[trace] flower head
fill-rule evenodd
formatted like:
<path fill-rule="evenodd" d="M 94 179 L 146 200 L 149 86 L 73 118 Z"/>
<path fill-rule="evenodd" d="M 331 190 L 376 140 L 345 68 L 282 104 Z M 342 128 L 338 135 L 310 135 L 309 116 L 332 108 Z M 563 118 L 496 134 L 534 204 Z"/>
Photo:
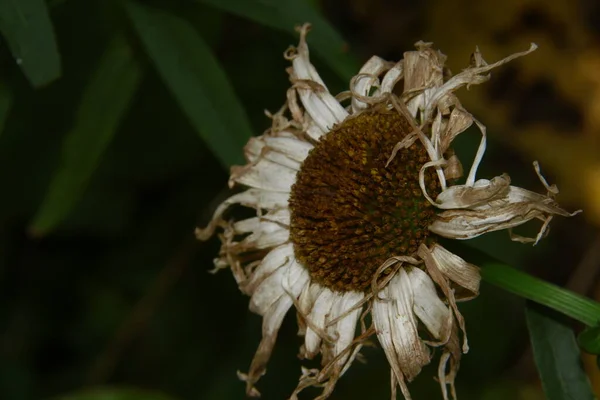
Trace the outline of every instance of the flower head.
<path fill-rule="evenodd" d="M 248 165 L 231 168 L 230 187 L 238 183 L 249 188 L 225 200 L 217 209 L 209 226 L 196 232 L 199 239 L 206 240 L 218 227 L 223 228 L 221 253 L 215 261 L 216 269 L 230 268 L 241 290 L 250 296 L 250 309 L 263 317 L 263 337 L 248 372 L 239 376 L 246 381 L 248 395 L 259 396 L 255 384 L 265 372 L 283 318 L 293 307 L 297 312 L 300 335 L 305 338 L 299 354 L 305 359 L 321 356 L 321 369 L 304 369 L 292 399 L 307 386 L 322 386 L 321 400 L 327 397 L 370 337 L 376 336 L 390 363 L 393 399 L 398 385 L 406 399 L 411 399 L 407 385 L 432 358 L 432 348 L 441 348 L 438 376 L 444 398 L 455 397 L 454 382 L 462 354 L 468 351 L 465 322 L 455 303 L 477 297 L 480 278 L 478 268 L 437 244 L 436 236 L 465 240 L 494 230 L 509 229 L 536 218 L 544 223 L 535 239 L 511 235 L 512 240 L 537 243 L 546 233 L 553 215 L 571 216 L 553 200 L 558 191 L 544 180 L 535 162 L 534 167 L 548 193 L 538 194 L 512 185 L 506 173 L 490 180 L 475 178 L 486 147 L 486 128 L 462 107 L 454 92 L 461 87 L 488 81 L 490 70 L 535 50 L 535 46 L 488 65 L 477 49 L 468 68 L 452 77 L 444 67 L 445 56 L 422 41 L 399 62 L 388 62 L 373 56 L 350 82 L 349 91 L 332 96 L 310 61 L 306 37 L 310 25 L 300 27 L 300 45 L 284 53 L 292 63 L 286 106 L 272 116 L 272 127 L 260 136 L 251 139 L 245 149 Z M 455 183 L 464 171 L 451 146 L 454 139 L 474 123 L 482 134 L 479 148 L 464 184 Z M 235 203 L 255 209 L 256 217 L 227 222 L 222 215 Z"/>

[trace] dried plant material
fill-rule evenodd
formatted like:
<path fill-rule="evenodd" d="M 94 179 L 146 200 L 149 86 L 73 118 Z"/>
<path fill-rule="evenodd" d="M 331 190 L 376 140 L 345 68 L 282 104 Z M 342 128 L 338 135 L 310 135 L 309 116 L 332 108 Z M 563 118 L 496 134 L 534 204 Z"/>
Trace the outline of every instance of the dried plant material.
<path fill-rule="evenodd" d="M 478 296 L 480 277 L 478 268 L 436 244 L 436 234 L 457 239 L 473 237 L 489 231 L 512 228 L 535 218 L 545 221 L 536 242 L 543 236 L 553 215 L 571 216 L 554 201 L 558 189 L 548 184 L 535 167 L 548 194 L 542 195 L 512 186 L 506 173 L 490 180 L 476 179 L 477 170 L 486 148 L 486 127 L 465 110 L 453 92 L 462 87 L 481 83 L 489 79 L 489 71 L 534 50 L 535 46 L 488 65 L 477 49 L 471 66 L 453 77 L 444 73 L 445 56 L 429 43 L 420 42 L 397 63 L 372 57 L 350 82 L 349 91 L 333 97 L 310 61 L 306 37 L 309 25 L 300 28 L 300 44 L 284 53 L 292 63 L 286 106 L 272 116 L 273 126 L 246 146 L 247 165 L 231 169 L 230 185 L 240 184 L 251 188 L 226 200 L 217 209 L 209 226 L 196 232 L 203 241 L 218 228 L 223 228 L 221 252 L 215 263 L 217 268 L 230 267 L 242 291 L 250 297 L 250 310 L 263 317 L 263 338 L 247 373 L 238 374 L 247 384 L 248 396 L 259 396 L 255 385 L 264 373 L 285 313 L 295 307 L 302 343 L 299 354 L 304 360 L 320 356 L 321 369 L 303 369 L 298 385 L 291 395 L 292 400 L 306 387 L 316 386 L 323 389 L 318 399 L 326 399 L 367 342 L 376 336 L 390 364 L 392 397 L 396 395 L 398 385 L 405 398 L 410 399 L 408 385 L 431 360 L 434 348 L 442 348 L 437 375 L 444 398 L 456 398 L 454 383 L 462 354 L 468 351 L 466 323 L 456 304 Z M 464 184 L 458 185 L 453 182 L 463 174 L 462 165 L 451 146 L 454 139 L 474 123 L 481 133 L 480 145 Z M 225 210 L 236 203 L 255 209 L 257 216 L 233 222 L 224 220 Z M 512 234 L 513 240 L 528 241 Z M 339 100 L 350 100 L 344 107 Z M 396 96 L 398 85 L 404 90 Z"/>

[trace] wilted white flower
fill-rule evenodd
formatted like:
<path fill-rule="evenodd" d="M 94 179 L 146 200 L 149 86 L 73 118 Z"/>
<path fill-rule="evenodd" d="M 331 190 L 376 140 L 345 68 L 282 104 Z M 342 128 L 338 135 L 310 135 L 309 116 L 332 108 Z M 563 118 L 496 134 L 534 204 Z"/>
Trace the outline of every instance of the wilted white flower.
<path fill-rule="evenodd" d="M 444 398 L 448 400 L 448 387 L 455 398 L 454 381 L 462 354 L 468 351 L 465 322 L 455 303 L 477 297 L 480 279 L 479 269 L 436 243 L 436 235 L 456 239 L 469 239 L 490 231 L 512 228 L 536 218 L 544 223 L 535 239 L 511 235 L 512 240 L 537 243 L 545 234 L 553 215 L 571 216 L 554 202 L 556 187 L 548 185 L 534 165 L 548 193 L 538 194 L 511 185 L 506 173 L 490 180 L 475 178 L 486 147 L 486 128 L 463 108 L 453 92 L 459 88 L 488 81 L 490 70 L 535 50 L 535 46 L 490 65 L 485 62 L 477 49 L 468 68 L 451 78 L 444 68 L 445 56 L 422 41 L 399 62 L 388 62 L 373 56 L 350 82 L 348 91 L 333 97 L 311 63 L 306 40 L 309 24 L 300 28 L 300 44 L 284 53 L 293 65 L 288 71 L 292 85 L 288 92 L 286 106 L 272 117 L 272 127 L 259 137 L 252 138 L 244 150 L 249 164 L 231 169 L 230 187 L 237 183 L 250 188 L 227 199 L 217 209 L 209 226 L 196 232 L 199 239 L 207 240 L 218 226 L 223 229 L 221 253 L 215 261 L 217 269 L 230 267 L 241 290 L 251 297 L 249 309 L 263 317 L 262 338 L 248 372 L 238 374 L 247 384 L 247 395 L 258 396 L 255 384 L 264 373 L 285 314 L 293 307 L 298 314 L 299 334 L 305 338 L 299 354 L 306 360 L 321 355 L 321 369 L 303 369 L 299 383 L 291 398 L 310 385 L 324 388 L 319 399 L 327 398 L 370 336 L 376 335 L 391 365 L 392 399 L 399 385 L 405 398 L 410 399 L 407 385 L 432 358 L 432 348 L 441 348 L 438 376 Z M 454 139 L 474 123 L 481 133 L 481 142 L 464 184 L 455 184 L 463 169 L 451 146 Z M 256 216 L 235 222 L 223 219 L 224 211 L 236 204 L 256 209 Z"/>

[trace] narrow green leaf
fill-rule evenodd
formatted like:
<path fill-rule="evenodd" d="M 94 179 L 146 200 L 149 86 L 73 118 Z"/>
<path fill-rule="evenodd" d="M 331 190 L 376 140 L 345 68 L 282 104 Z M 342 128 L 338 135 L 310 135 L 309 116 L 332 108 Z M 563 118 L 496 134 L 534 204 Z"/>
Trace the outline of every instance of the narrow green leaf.
<path fill-rule="evenodd" d="M 482 267 L 481 272 L 483 279 L 503 289 L 556 310 L 589 326 L 595 326 L 600 320 L 600 303 L 594 301 L 563 288 L 537 278 L 511 267 L 497 263 L 485 263 Z"/>
<path fill-rule="evenodd" d="M 174 400 L 173 398 L 165 394 L 157 392 L 132 388 L 114 388 L 108 387 L 81 391 L 56 397 L 54 400 Z"/>
<path fill-rule="evenodd" d="M 311 47 L 343 80 L 350 80 L 358 71 L 358 62 L 348 53 L 348 46 L 341 36 L 318 11 L 314 6 L 305 0 L 196 0 L 201 2 L 278 30 L 294 33 L 296 26 L 309 22 L 313 28 L 309 37 Z"/>
<path fill-rule="evenodd" d="M 552 400 L 591 400 L 595 398 L 590 384 L 581 364 L 579 349 L 573 332 L 570 328 L 559 321 L 560 315 L 546 308 L 529 304 L 526 308 L 526 318 L 536 364 L 547 399 Z"/>
<path fill-rule="evenodd" d="M 225 74 L 206 43 L 190 23 L 184 19 L 151 7 L 128 1 L 125 7 L 145 48 L 160 74 L 197 131 L 225 167 L 243 163 L 242 149 L 252 135 L 252 130 L 245 114 Z"/>
<path fill-rule="evenodd" d="M 41 236 L 54 228 L 66 217 L 83 193 L 105 150 L 111 141 L 121 120 L 129 106 L 141 77 L 141 70 L 124 38 L 118 37 L 110 44 L 91 79 L 84 91 L 73 128 L 64 139 L 60 165 L 54 176 L 44 199 L 31 227 L 31 233 Z"/>
<path fill-rule="evenodd" d="M 6 121 L 8 118 L 11 108 L 12 108 L 13 98 L 12 94 L 9 88 L 2 82 L 0 82 L 0 135 L 2 134 Z"/>
<path fill-rule="evenodd" d="M 0 29 L 18 65 L 34 87 L 38 87 L 46 85 L 59 77 L 61 73 L 61 62 L 52 25 L 46 4 L 44 0 L 5 0 L 0 2 Z"/>

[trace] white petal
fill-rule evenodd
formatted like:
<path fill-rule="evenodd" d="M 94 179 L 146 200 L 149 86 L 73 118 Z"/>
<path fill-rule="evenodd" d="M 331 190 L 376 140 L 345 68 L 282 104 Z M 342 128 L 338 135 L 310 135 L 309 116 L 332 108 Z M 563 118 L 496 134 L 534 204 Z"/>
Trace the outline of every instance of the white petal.
<path fill-rule="evenodd" d="M 277 271 L 286 270 L 287 274 L 283 279 L 280 286 L 285 288 L 285 293 L 276 298 L 267 308 L 260 308 L 260 313 L 264 315 L 262 327 L 262 333 L 263 337 L 252 361 L 248 374 L 242 374 L 243 379 L 247 382 L 247 394 L 255 396 L 259 395 L 258 391 L 254 388 L 254 385 L 266 371 L 266 367 L 276 341 L 277 334 L 280 328 L 286 313 L 289 310 L 293 303 L 292 297 L 297 298 L 310 279 L 307 272 L 301 267 L 292 265 L 288 268 L 282 268 Z"/>
<path fill-rule="evenodd" d="M 391 93 L 398 82 L 402 79 L 403 75 L 403 61 L 400 61 L 386 73 L 382 80 L 380 89 L 381 93 Z"/>
<path fill-rule="evenodd" d="M 452 322 L 452 313 L 441 300 L 438 295 L 434 284 L 430 277 L 423 271 L 417 268 L 413 268 L 408 272 L 414 296 L 414 301 L 413 310 L 435 339 L 446 342 L 451 332 Z"/>
<path fill-rule="evenodd" d="M 290 223 L 290 212 L 289 208 L 285 207 L 283 208 L 277 209 L 270 211 L 262 217 L 263 220 L 277 223 L 283 226 L 289 227 Z"/>
<path fill-rule="evenodd" d="M 321 336 L 311 328 L 311 325 L 321 331 L 321 333 L 325 333 L 325 316 L 331 312 L 333 299 L 338 295 L 327 288 L 324 288 L 317 298 L 308 317 L 311 323 L 307 325 L 305 340 L 305 358 L 313 358 L 319 351 L 319 346 L 321 342 Z"/>
<path fill-rule="evenodd" d="M 289 197 L 289 193 L 272 192 L 259 189 L 248 189 L 246 191 L 233 195 L 219 205 L 214 213 L 211 221 L 205 229 L 196 229 L 196 236 L 201 240 L 207 240 L 213 233 L 215 228 L 219 223 L 224 212 L 231 206 L 235 204 L 240 204 L 248 207 L 252 207 L 258 210 L 263 209 L 271 209 L 287 207 Z"/>
<path fill-rule="evenodd" d="M 300 163 L 304 161 L 310 151 L 314 146 L 308 142 L 294 138 L 284 137 L 270 137 L 265 139 L 268 146 L 276 151 L 284 154 L 291 159 Z"/>
<path fill-rule="evenodd" d="M 299 88 L 297 90 L 300 98 L 307 112 L 322 131 L 328 132 L 335 124 L 343 121 L 347 115 L 347 113 L 338 102 L 339 108 L 346 114 L 337 115 L 333 114 L 327 105 L 323 100 L 324 94 L 319 91 L 316 92 L 311 89 Z M 337 102 L 329 93 L 326 94 Z"/>
<path fill-rule="evenodd" d="M 348 113 L 330 93 L 314 67 L 310 62 L 308 48 L 302 33 L 297 55 L 293 60 L 294 79 L 312 81 L 316 83 L 315 87 L 308 88 L 300 82 L 297 89 L 299 95 L 303 105 L 308 113 L 323 131 L 328 131 L 334 124 L 342 121 L 347 117 Z"/>
<path fill-rule="evenodd" d="M 244 152 L 248 161 L 252 164 L 257 162 L 261 156 L 273 162 L 295 170 L 299 170 L 301 163 L 305 157 L 298 160 L 304 150 L 305 147 L 312 148 L 312 145 L 297 139 L 285 137 L 277 137 L 262 136 L 250 138 L 246 145 Z M 300 155 L 294 154 L 300 152 Z"/>
<path fill-rule="evenodd" d="M 319 127 L 313 120 L 309 118 L 307 125 L 306 132 L 313 140 L 317 141 L 328 132 L 328 130 L 324 130 Z"/>
<path fill-rule="evenodd" d="M 387 69 L 389 63 L 377 56 L 373 56 L 365 63 L 353 81 L 351 88 L 352 94 L 356 93 L 360 96 L 369 96 L 372 87 L 375 86 L 375 87 L 379 86 L 379 80 L 378 76 L 382 74 Z M 368 107 L 368 105 L 354 97 L 352 99 L 352 104 L 353 112 L 355 113 Z"/>
<path fill-rule="evenodd" d="M 243 250 L 253 248 L 260 249 L 264 249 L 282 244 L 289 240 L 289 229 L 278 223 L 268 221 L 261 217 L 254 217 L 248 219 L 239 221 L 233 224 L 233 229 L 236 234 L 240 234 L 251 233 L 240 242 L 233 245 Z"/>
<path fill-rule="evenodd" d="M 467 294 L 455 293 L 456 297 L 465 300 L 478 296 L 481 276 L 479 270 L 475 265 L 468 263 L 463 259 L 447 250 L 442 246 L 435 244 L 432 249 L 431 253 L 436 262 L 438 267 L 442 273 L 452 281 L 461 287 L 468 290 Z"/>
<path fill-rule="evenodd" d="M 251 297 L 249 307 L 251 311 L 263 316 L 271 306 L 283 296 L 288 297 L 290 291 L 297 298 L 309 279 L 307 271 L 292 260 L 276 270 L 259 284 Z"/>
<path fill-rule="evenodd" d="M 243 291 L 248 294 L 252 294 L 258 285 L 260 284 L 275 271 L 280 268 L 291 263 L 294 256 L 293 244 L 288 243 L 275 248 L 268 253 L 252 273 L 248 280 L 244 282 L 240 285 Z"/>
<path fill-rule="evenodd" d="M 299 300 L 300 312 L 307 316 L 310 314 L 317 299 L 320 295 L 325 289 L 324 287 L 317 283 L 313 282 L 306 289 L 300 296 Z"/>
<path fill-rule="evenodd" d="M 387 286 L 387 296 L 382 299 L 376 297 L 373 307 L 373 321 L 380 341 L 390 364 L 395 373 L 397 381 L 403 381 L 405 376 L 408 381 L 416 377 L 423 366 L 429 363 L 430 359 L 429 351 L 419 337 L 416 320 L 413 311 L 414 304 L 411 283 L 405 270 L 401 268 Z"/>
<path fill-rule="evenodd" d="M 234 182 L 255 188 L 278 192 L 282 192 L 289 193 L 292 185 L 295 181 L 297 171 L 281 165 L 262 157 L 256 164 L 243 166 L 243 167 L 236 166 L 232 167 L 229 185 L 232 186 Z"/>
<path fill-rule="evenodd" d="M 404 382 L 404 377 L 397 359 L 395 348 L 392 338 L 392 322 L 389 316 L 388 310 L 391 306 L 391 303 L 384 301 L 373 301 L 372 312 L 373 323 L 375 327 L 378 339 L 394 374 L 399 382 Z M 381 290 L 378 295 L 384 299 L 389 299 L 389 291 L 387 287 Z"/>
<path fill-rule="evenodd" d="M 336 361 L 336 365 L 341 369 L 351 353 L 348 349 L 354 339 L 355 335 L 357 322 L 363 307 L 359 307 L 349 312 L 351 309 L 355 308 L 364 297 L 363 293 L 350 291 L 345 293 L 341 296 L 337 296 L 332 307 L 331 313 L 327 317 L 328 324 L 344 315 L 346 315 L 336 322 L 328 326 L 327 331 L 331 337 L 337 338 L 331 356 L 332 360 L 346 350 L 346 353 Z"/>

